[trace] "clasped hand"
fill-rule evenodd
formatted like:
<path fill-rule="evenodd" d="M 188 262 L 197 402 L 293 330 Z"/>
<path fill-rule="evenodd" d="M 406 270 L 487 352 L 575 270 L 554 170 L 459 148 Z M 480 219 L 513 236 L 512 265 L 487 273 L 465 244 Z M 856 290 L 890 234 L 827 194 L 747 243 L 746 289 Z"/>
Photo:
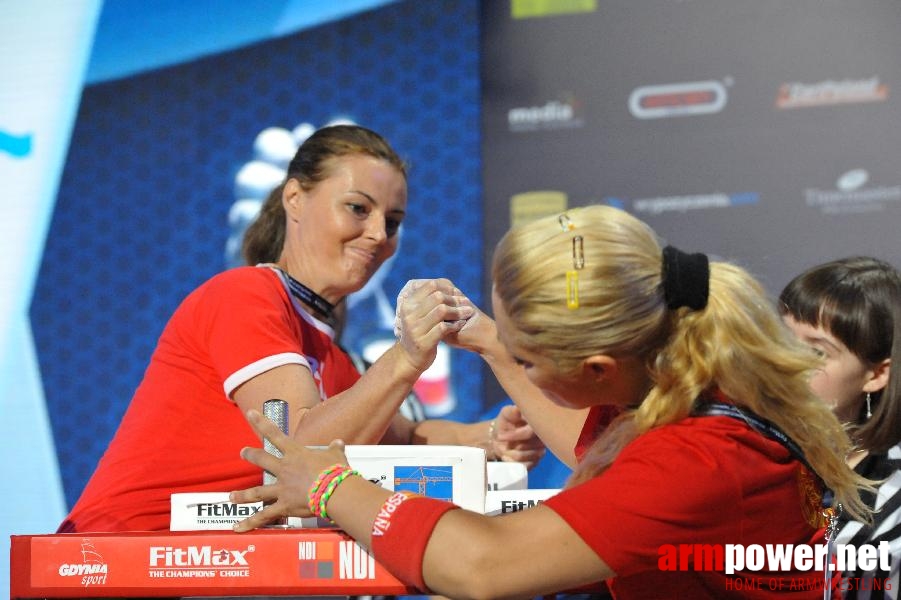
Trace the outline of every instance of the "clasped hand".
<path fill-rule="evenodd" d="M 463 328 L 467 319 L 475 313 L 475 309 L 465 296 L 448 279 L 432 279 L 428 280 L 410 280 L 398 295 L 395 325 L 395 335 L 414 367 L 424 371 L 435 359 L 438 343 L 446 336 Z"/>
<path fill-rule="evenodd" d="M 461 320 L 453 323 L 446 323 L 441 332 L 442 339 L 452 346 L 481 354 L 488 348 L 506 353 L 504 349 L 498 347 L 497 332 L 494 321 L 486 315 L 466 296 L 448 280 L 410 280 L 397 296 L 397 318 L 395 322 L 395 335 L 402 340 L 409 335 L 408 319 L 411 314 L 415 314 L 414 306 L 443 297 L 448 301 L 452 300 Z M 504 406 L 495 420 L 493 429 L 489 437 L 487 450 L 489 456 L 503 461 L 524 463 L 531 470 L 547 452 L 545 446 L 516 406 Z"/>

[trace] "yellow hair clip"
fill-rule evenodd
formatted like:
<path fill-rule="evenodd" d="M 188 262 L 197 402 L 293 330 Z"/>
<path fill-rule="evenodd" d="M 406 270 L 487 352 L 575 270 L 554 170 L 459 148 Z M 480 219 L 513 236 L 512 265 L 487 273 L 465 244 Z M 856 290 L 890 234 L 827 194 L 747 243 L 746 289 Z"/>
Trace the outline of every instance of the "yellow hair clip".
<path fill-rule="evenodd" d="M 579 308 L 578 277 L 578 271 L 573 270 L 566 272 L 566 299 L 567 307 L 571 310 Z"/>
<path fill-rule="evenodd" d="M 579 292 L 578 281 L 579 283 L 578 270 L 583 269 L 585 263 L 584 259 L 583 242 L 582 236 L 576 235 L 572 241 L 572 247 L 573 269 L 566 272 L 566 299 L 567 307 L 571 310 L 579 308 Z"/>

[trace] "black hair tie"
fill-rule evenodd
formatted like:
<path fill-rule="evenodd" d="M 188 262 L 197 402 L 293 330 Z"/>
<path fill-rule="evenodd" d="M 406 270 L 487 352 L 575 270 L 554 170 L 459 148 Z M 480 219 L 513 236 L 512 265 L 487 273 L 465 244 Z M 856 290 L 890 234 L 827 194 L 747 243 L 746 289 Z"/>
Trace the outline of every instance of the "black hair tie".
<path fill-rule="evenodd" d="M 709 294 L 709 261 L 707 256 L 702 253 L 691 254 L 683 252 L 672 246 L 666 246 L 663 250 L 662 283 L 665 302 L 669 309 L 677 309 L 684 306 L 694 310 L 700 310 L 706 307 Z"/>

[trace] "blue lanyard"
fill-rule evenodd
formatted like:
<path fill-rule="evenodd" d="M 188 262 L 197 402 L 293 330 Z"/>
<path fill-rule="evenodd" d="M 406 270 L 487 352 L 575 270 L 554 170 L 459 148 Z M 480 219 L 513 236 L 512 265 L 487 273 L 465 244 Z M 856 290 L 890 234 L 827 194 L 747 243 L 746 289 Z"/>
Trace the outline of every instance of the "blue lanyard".
<path fill-rule="evenodd" d="M 806 467 L 809 472 L 817 479 L 823 490 L 823 497 L 822 502 L 824 508 L 831 508 L 833 504 L 833 494 L 824 481 L 811 466 L 808 462 L 801 448 L 776 425 L 746 409 L 742 410 L 733 405 L 720 402 L 703 402 L 698 404 L 692 413 L 695 416 L 727 416 L 744 422 L 752 428 L 768 438 L 778 442 L 789 451 L 792 456 Z"/>
<path fill-rule="evenodd" d="M 826 530 L 826 539 L 828 551 L 828 564 L 832 564 L 835 554 L 835 539 L 837 531 L 837 515 L 836 511 L 831 510 L 834 504 L 834 494 L 807 461 L 800 447 L 776 425 L 746 409 L 742 410 L 733 405 L 720 402 L 703 402 L 696 406 L 692 414 L 698 416 L 727 416 L 744 422 L 752 428 L 768 438 L 777 441 L 785 447 L 795 459 L 802 463 L 818 481 L 823 491 L 822 500 L 824 515 L 829 514 Z M 828 567 L 824 572 L 823 591 L 823 600 L 832 600 L 832 576 Z M 839 504 L 838 510 L 842 509 Z"/>

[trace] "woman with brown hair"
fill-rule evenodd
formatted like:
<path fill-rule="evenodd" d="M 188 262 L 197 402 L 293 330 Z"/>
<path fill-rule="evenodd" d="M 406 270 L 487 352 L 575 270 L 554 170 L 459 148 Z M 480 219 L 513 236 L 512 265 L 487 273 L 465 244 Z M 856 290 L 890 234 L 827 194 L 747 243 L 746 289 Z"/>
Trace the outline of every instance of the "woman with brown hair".
<path fill-rule="evenodd" d="M 181 492 L 222 492 L 259 483 L 261 473 L 238 458 L 239 449 L 258 440 L 244 419 L 244 411 L 261 409 L 265 400 L 280 399 L 288 402 L 288 434 L 300 444 L 322 445 L 339 436 L 355 444 L 396 443 L 432 443 L 482 446 L 507 458 L 533 462 L 543 450 L 525 423 L 498 422 L 515 440 L 492 439 L 488 422 L 469 424 L 434 420 L 414 423 L 397 414 L 399 406 L 434 358 L 438 342 L 449 332 L 459 329 L 473 310 L 448 280 L 430 281 L 412 293 L 399 316 L 406 332 L 362 377 L 335 339 L 335 310 L 345 296 L 360 289 L 397 247 L 397 233 L 407 211 L 406 165 L 380 135 L 361 126 L 339 125 L 319 129 L 304 142 L 289 165 L 285 179 L 246 234 L 244 254 L 259 264 L 231 269 L 214 276 L 194 290 L 176 310 L 163 331 L 146 372 L 110 445 L 59 532 L 167 530 L 170 518 L 170 495 Z"/>
<path fill-rule="evenodd" d="M 811 388 L 849 428 L 854 447 L 847 460 L 858 474 L 879 483 L 875 493 L 866 492 L 863 499 L 875 511 L 871 524 L 844 514 L 840 515 L 837 541 L 855 545 L 887 542 L 891 545 L 890 566 L 876 570 L 850 569 L 843 574 L 849 582 L 843 598 L 899 598 L 901 566 L 901 367 L 892 364 L 901 357 L 901 274 L 894 266 L 875 258 L 862 256 L 842 258 L 812 267 L 793 279 L 780 293 L 780 310 L 786 323 L 799 339 L 814 349 L 823 362 L 811 377 Z"/>

